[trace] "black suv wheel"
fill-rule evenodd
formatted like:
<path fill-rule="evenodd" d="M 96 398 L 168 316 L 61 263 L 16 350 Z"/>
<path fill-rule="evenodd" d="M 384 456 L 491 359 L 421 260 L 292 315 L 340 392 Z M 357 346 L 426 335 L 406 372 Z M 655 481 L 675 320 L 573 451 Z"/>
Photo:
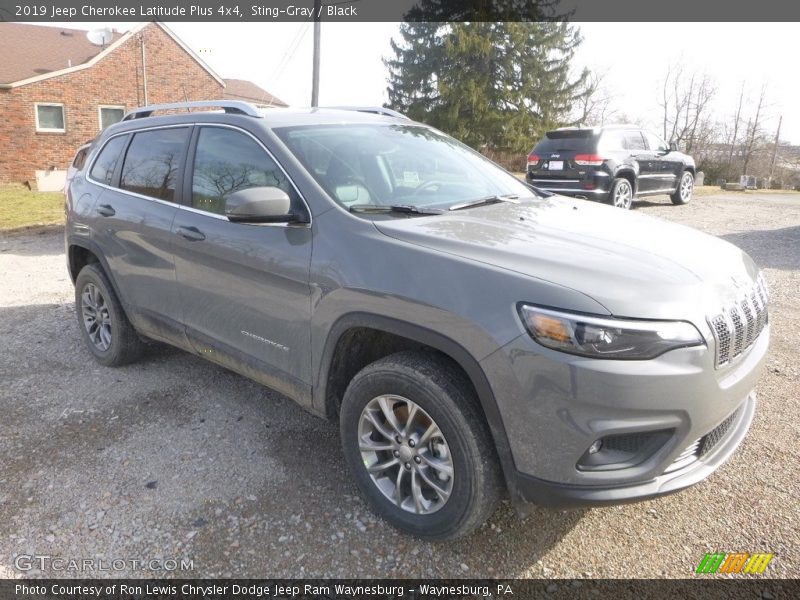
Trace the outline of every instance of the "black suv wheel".
<path fill-rule="evenodd" d="M 420 537 L 439 540 L 456 538 L 467 534 L 484 522 L 493 512 L 500 493 L 501 481 L 491 438 L 472 393 L 454 366 L 433 354 L 402 352 L 382 359 L 366 367 L 355 376 L 345 393 L 340 415 L 340 426 L 344 455 L 362 493 L 375 511 L 397 528 Z"/>
<path fill-rule="evenodd" d="M 631 208 L 633 199 L 633 190 L 629 181 L 624 178 L 616 178 L 613 183 L 609 196 L 609 203 L 618 208 L 621 208 L 626 210 Z"/>
<path fill-rule="evenodd" d="M 670 197 L 673 204 L 680 205 L 689 203 L 693 195 L 694 181 L 693 174 L 689 171 L 684 171 L 681 178 L 677 189 Z"/>

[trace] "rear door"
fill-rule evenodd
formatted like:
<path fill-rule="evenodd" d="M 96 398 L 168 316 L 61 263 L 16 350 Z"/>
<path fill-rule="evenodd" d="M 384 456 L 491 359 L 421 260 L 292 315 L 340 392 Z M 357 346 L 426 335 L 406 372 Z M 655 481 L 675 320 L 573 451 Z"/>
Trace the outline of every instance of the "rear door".
<path fill-rule="evenodd" d="M 96 202 L 93 229 L 97 245 L 101 248 L 131 319 L 136 327 L 149 335 L 180 344 L 185 339 L 180 322 L 180 308 L 177 301 L 171 229 L 178 207 L 176 200 L 180 193 L 180 172 L 185 158 L 191 127 L 182 126 L 143 130 L 110 138 L 99 153 L 90 170 L 89 179 L 100 186 L 103 190 Z"/>
<path fill-rule="evenodd" d="M 652 132 L 646 130 L 644 133 L 650 149 L 655 152 L 659 163 L 660 185 L 658 189 L 665 192 L 674 191 L 681 174 L 683 166 L 682 155 L 678 152 L 670 151 L 668 144 L 661 138 Z"/>
<path fill-rule="evenodd" d="M 310 328 L 311 302 L 309 278 L 313 230 L 308 225 L 233 223 L 224 216 L 225 200 L 233 192 L 254 187 L 275 186 L 287 191 L 298 210 L 308 212 L 295 187 L 261 142 L 244 130 L 227 126 L 199 125 L 193 137 L 186 181 L 185 206 L 179 211 L 172 228 L 175 249 L 177 280 L 187 335 L 197 351 L 208 358 L 245 374 L 302 402 L 310 392 Z"/>
<path fill-rule="evenodd" d="M 639 170 L 637 191 L 641 193 L 651 192 L 657 189 L 659 184 L 660 166 L 656 153 L 652 151 L 648 148 L 641 130 L 627 130 L 625 133 L 625 145 L 631 156 L 639 164 Z"/>

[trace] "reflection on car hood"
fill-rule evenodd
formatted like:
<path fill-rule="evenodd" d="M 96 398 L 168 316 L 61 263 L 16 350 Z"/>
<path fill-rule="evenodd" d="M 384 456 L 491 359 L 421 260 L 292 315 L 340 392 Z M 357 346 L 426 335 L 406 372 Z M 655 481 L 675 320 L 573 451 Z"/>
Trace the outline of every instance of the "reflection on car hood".
<path fill-rule="evenodd" d="M 503 203 L 455 212 L 451 214 L 376 222 L 375 226 L 383 233 L 394 238 L 517 272 L 577 290 L 594 298 L 615 315 L 644 318 L 662 318 L 703 319 L 735 296 L 738 290 L 751 285 L 757 274 L 757 268 L 749 257 L 738 248 L 720 239 L 677 224 L 587 201 L 554 196 L 544 199 L 529 199 L 517 204 Z M 535 302 L 535 298 L 519 299 Z"/>

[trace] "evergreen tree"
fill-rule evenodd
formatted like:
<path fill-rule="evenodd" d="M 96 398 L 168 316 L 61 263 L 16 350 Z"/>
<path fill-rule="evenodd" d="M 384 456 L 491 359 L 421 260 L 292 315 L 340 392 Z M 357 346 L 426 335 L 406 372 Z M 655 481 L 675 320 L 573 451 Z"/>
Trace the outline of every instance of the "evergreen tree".
<path fill-rule="evenodd" d="M 575 50 L 582 41 L 576 28 L 565 22 L 472 22 L 468 23 L 413 22 L 400 25 L 400 42 L 392 40 L 393 58 L 384 61 L 389 71 L 388 106 L 449 133 L 473 147 L 525 153 L 549 128 L 572 124 L 577 107 L 590 92 L 588 69 L 572 76 L 571 63 Z"/>

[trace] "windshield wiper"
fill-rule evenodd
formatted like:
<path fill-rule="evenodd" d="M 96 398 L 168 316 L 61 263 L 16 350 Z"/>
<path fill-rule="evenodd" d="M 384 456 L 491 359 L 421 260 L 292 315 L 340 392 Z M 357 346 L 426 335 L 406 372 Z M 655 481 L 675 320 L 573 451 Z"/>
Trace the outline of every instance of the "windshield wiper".
<path fill-rule="evenodd" d="M 426 215 L 438 215 L 443 213 L 444 211 L 440 209 L 427 209 L 411 205 L 383 205 L 361 204 L 350 205 L 349 209 L 351 212 L 366 213 L 400 213 Z"/>
<path fill-rule="evenodd" d="M 518 195 L 490 195 L 478 199 L 455 204 L 449 207 L 448 211 L 452 211 L 504 202 L 518 203 Z"/>

